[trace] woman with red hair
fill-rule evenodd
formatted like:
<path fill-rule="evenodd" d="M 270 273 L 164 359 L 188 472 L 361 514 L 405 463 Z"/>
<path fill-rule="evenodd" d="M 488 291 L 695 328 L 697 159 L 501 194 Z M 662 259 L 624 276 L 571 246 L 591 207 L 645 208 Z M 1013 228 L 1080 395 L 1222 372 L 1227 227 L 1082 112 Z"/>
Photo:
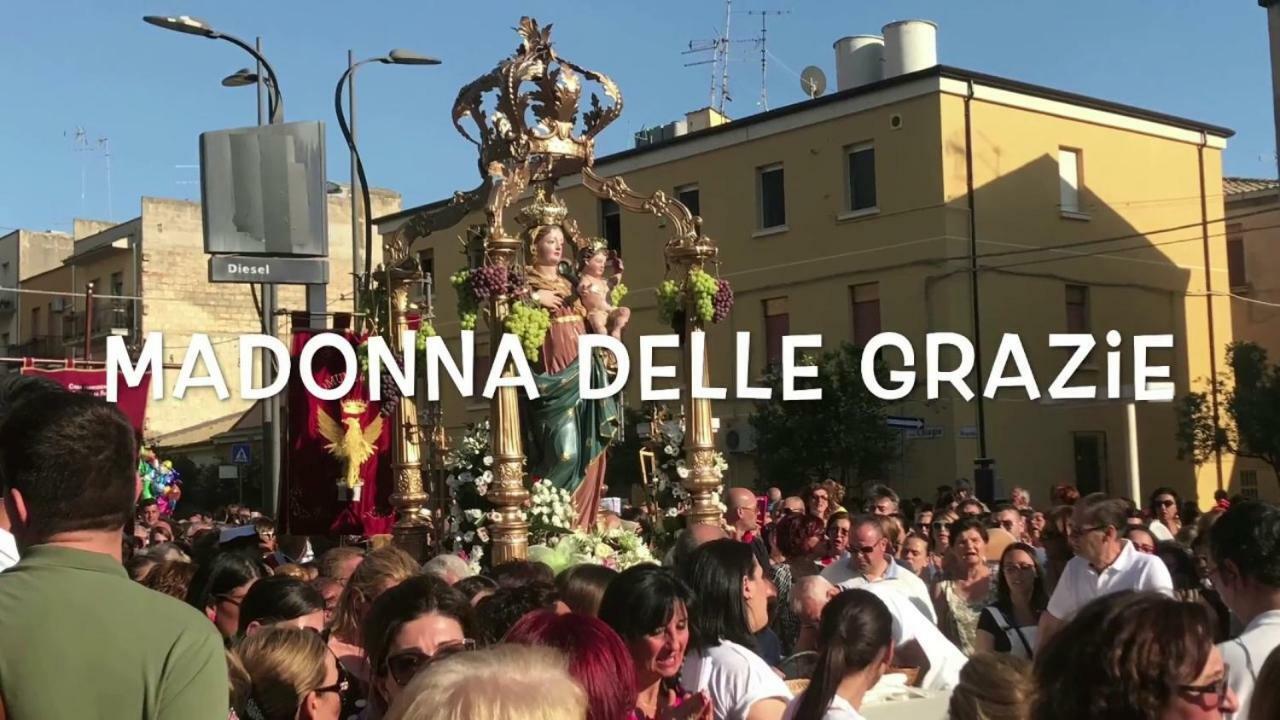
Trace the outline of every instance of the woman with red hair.
<path fill-rule="evenodd" d="M 571 613 L 559 615 L 548 609 L 527 614 L 516 623 L 504 638 L 505 643 L 552 647 L 561 650 L 568 657 L 570 674 L 582 688 L 588 699 L 587 720 L 626 720 L 635 706 L 636 694 L 634 672 L 630 655 L 620 636 L 605 623 L 595 618 Z"/>
<path fill-rule="evenodd" d="M 775 544 L 785 560 L 774 566 L 772 580 L 777 590 L 777 605 L 771 626 L 781 641 L 783 657 L 790 655 L 798 637 L 801 623 L 791 610 L 789 600 L 790 589 L 796 580 L 820 573 L 819 557 L 824 545 L 824 522 L 815 516 L 795 514 L 784 517 L 775 526 Z"/>

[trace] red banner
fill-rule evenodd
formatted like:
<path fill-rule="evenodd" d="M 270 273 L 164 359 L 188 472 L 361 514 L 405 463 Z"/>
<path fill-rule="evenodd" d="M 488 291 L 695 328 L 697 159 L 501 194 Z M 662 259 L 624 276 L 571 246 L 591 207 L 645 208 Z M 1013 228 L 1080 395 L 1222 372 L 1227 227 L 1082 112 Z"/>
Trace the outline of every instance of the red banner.
<path fill-rule="evenodd" d="M 393 486 L 391 469 L 392 407 L 368 400 L 367 390 L 359 380 L 344 399 L 327 401 L 316 398 L 303 386 L 299 364 L 302 347 L 316 332 L 331 332 L 303 329 L 294 332 L 291 351 L 293 369 L 287 389 L 287 450 L 284 461 L 280 503 L 284 532 L 297 535 L 356 534 L 367 536 L 390 532 L 394 519 L 389 501 Z M 317 385 L 327 388 L 341 385 L 346 366 L 337 349 L 325 347 L 315 354 L 311 371 Z M 347 488 L 357 477 L 360 487 L 358 499 L 352 499 Z M 358 340 L 346 333 L 354 347 Z"/>
<path fill-rule="evenodd" d="M 24 365 L 20 371 L 23 375 L 37 375 L 55 381 L 72 392 L 87 393 L 105 399 L 107 394 L 107 377 L 105 369 L 62 368 L 54 369 L 42 369 L 29 365 Z M 144 374 L 143 381 L 136 387 L 130 389 L 121 377 L 117 385 L 117 407 L 138 431 L 142 432 L 145 419 L 147 401 L 151 380 L 150 372 Z"/>

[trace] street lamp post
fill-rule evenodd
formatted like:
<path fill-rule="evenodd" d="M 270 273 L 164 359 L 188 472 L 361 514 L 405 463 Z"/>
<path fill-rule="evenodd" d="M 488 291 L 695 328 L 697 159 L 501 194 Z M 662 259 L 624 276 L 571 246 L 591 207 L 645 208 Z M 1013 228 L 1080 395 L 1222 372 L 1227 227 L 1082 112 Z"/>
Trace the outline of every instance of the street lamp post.
<path fill-rule="evenodd" d="M 223 79 L 223 85 L 232 87 L 254 83 L 258 88 L 258 125 L 262 125 L 262 91 L 264 84 L 268 90 L 268 124 L 281 124 L 284 119 L 284 106 L 278 78 L 274 70 L 262 54 L 260 37 L 254 47 L 236 37 L 216 31 L 205 21 L 188 16 L 169 17 L 163 16 L 144 16 L 143 21 L 164 29 L 214 39 L 221 39 L 236 45 L 254 57 L 259 72 L 250 75 L 247 68 Z M 278 434 L 279 402 L 278 394 L 263 401 L 262 429 L 267 463 L 263 487 L 263 507 L 268 515 L 275 516 L 277 512 L 281 450 Z M 277 335 L 276 314 L 276 287 L 272 284 L 263 284 L 260 313 L 264 333 L 273 337 Z M 274 381 L 275 371 L 272 358 L 264 354 L 262 365 L 263 386 L 268 386 Z M 313 297 L 313 286 L 308 286 L 308 309 L 312 311 Z M 318 286 L 322 313 L 324 286 Z"/>
<path fill-rule="evenodd" d="M 386 55 L 354 62 L 353 52 L 348 50 L 348 67 L 339 80 L 335 89 L 334 105 L 340 128 L 351 154 L 352 236 L 352 265 L 355 306 L 358 312 L 361 294 L 366 289 L 361 280 L 369 281 L 371 277 L 372 235 L 372 217 L 370 197 L 365 173 L 355 140 L 356 98 L 355 93 L 355 72 L 359 67 L 371 63 L 409 65 L 439 65 L 441 60 L 402 49 L 393 49 Z M 349 122 L 342 104 L 342 93 L 344 83 L 348 84 Z M 363 219 L 363 251 L 360 246 L 360 224 Z M 360 263 L 363 256 L 363 269 Z"/>

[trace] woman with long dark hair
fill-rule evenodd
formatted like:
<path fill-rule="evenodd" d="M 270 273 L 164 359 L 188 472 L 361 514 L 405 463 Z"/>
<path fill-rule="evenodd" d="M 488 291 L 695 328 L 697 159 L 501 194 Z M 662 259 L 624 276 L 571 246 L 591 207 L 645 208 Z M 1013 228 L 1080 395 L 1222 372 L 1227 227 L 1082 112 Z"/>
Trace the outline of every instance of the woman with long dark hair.
<path fill-rule="evenodd" d="M 820 623 L 821 644 L 815 670 L 808 686 L 802 694 L 792 702 L 789 711 L 791 720 L 861 720 L 860 710 L 865 693 L 878 682 L 891 665 L 894 649 L 892 635 L 893 617 L 886 605 L 874 593 L 855 589 L 842 592 L 829 602 L 822 612 Z"/>
<path fill-rule="evenodd" d="M 711 541 L 699 547 L 680 571 L 697 599 L 690 612 L 692 653 L 686 660 L 681 675 L 682 686 L 692 690 L 709 693 L 717 720 L 780 720 L 792 694 L 780 677 L 756 653 L 754 635 L 768 626 L 768 602 L 776 593 L 748 544 L 729 539 Z"/>
<path fill-rule="evenodd" d="M 267 574 L 261 564 L 234 552 L 223 552 L 201 567 L 191 581 L 187 598 L 188 603 L 204 613 L 214 624 L 225 639 L 233 638 L 239 630 L 240 607 L 253 584 Z"/>
<path fill-rule="evenodd" d="M 318 633 L 324 629 L 324 598 L 316 589 L 296 578 L 278 575 L 265 578 L 253 584 L 240 606 L 239 619 L 239 635 L 251 634 L 262 627 L 274 625 L 286 625 L 313 630 Z"/>
<path fill-rule="evenodd" d="M 369 697 L 370 717 L 380 717 L 415 675 L 429 665 L 451 655 L 474 648 L 475 642 L 469 639 L 473 614 L 471 606 L 463 594 L 435 576 L 420 575 L 407 580 L 381 594 L 373 603 L 363 620 L 361 637 L 371 675 Z"/>
<path fill-rule="evenodd" d="M 634 669 L 634 683 L 637 693 L 631 720 L 651 720 L 664 716 L 674 709 L 692 710 L 688 703 L 697 702 L 709 711 L 708 698 L 687 692 L 680 686 L 679 676 L 689 642 L 689 609 L 693 602 L 692 590 L 669 569 L 653 565 L 638 565 L 627 569 L 611 581 L 601 601 L 598 617 L 620 635 L 629 650 Z"/>
<path fill-rule="evenodd" d="M 1039 617 L 1047 607 L 1049 596 L 1046 589 L 1042 571 L 1033 548 L 1026 543 L 1015 543 L 1008 546 L 1001 556 L 995 601 L 983 610 L 978 621 L 975 650 L 1005 653 L 1029 660 L 1033 658 L 1037 642 Z"/>

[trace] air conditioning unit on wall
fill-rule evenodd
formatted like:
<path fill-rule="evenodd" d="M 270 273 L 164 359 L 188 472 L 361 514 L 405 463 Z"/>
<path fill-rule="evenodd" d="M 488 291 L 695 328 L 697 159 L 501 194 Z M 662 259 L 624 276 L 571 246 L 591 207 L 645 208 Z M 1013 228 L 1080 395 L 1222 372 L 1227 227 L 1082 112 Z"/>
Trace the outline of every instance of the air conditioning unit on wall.
<path fill-rule="evenodd" d="M 727 453 L 749 453 L 754 451 L 756 447 L 756 434 L 754 429 L 746 419 L 731 421 L 722 433 L 722 444 Z"/>

